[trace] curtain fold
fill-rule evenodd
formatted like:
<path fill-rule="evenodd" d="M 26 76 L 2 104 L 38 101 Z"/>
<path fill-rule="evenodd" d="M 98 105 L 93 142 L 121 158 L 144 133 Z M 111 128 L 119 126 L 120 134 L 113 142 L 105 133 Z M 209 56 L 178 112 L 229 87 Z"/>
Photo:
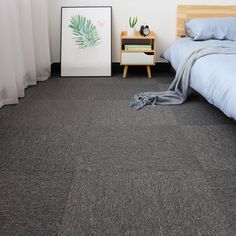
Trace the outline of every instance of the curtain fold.
<path fill-rule="evenodd" d="M 0 41 L 0 108 L 4 105 L 18 103 L 18 98 L 24 96 L 24 90 L 29 86 L 37 84 L 37 81 L 42 81 L 48 79 L 50 75 L 50 67 L 51 63 L 50 54 L 49 37 L 47 4 L 47 0 L 0 0 L 0 30 L 1 34 Z"/>

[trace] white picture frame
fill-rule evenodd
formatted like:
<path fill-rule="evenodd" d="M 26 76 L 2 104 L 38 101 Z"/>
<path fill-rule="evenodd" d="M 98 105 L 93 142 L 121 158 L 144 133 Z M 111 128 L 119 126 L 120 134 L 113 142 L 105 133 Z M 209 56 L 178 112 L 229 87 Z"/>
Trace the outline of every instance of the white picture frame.
<path fill-rule="evenodd" d="M 93 77 L 106 76 L 111 76 L 112 74 L 112 7 L 108 6 L 78 6 L 74 7 L 62 7 L 61 10 L 61 77 L 84 77 L 89 76 Z"/>

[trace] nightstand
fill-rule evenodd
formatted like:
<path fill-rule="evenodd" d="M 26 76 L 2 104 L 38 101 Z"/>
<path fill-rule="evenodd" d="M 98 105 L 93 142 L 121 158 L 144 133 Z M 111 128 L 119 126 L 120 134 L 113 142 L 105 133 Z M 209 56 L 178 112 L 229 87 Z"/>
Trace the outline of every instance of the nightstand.
<path fill-rule="evenodd" d="M 136 32 L 135 36 L 129 36 L 126 31 L 122 31 L 120 37 L 121 42 L 120 53 L 120 64 L 124 66 L 123 77 L 124 79 L 125 77 L 126 79 L 129 66 L 146 66 L 147 70 L 148 78 L 152 78 L 151 70 L 151 66 L 154 66 L 156 61 L 156 35 L 155 33 L 151 31 L 149 35 L 145 37 L 141 36 L 139 32 Z"/>

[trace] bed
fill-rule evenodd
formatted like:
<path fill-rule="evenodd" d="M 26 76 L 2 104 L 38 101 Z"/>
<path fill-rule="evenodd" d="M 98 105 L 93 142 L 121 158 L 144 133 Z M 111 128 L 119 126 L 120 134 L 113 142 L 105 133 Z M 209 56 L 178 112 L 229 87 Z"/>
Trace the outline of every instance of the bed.
<path fill-rule="evenodd" d="M 224 55 L 226 54 L 212 54 L 198 59 L 192 68 L 190 80 L 190 87 L 197 91 L 200 94 L 207 99 L 207 101 L 217 107 L 228 116 L 236 120 L 236 54 Z M 199 48 L 205 46 L 209 47 L 216 46 L 229 46 L 236 47 L 236 41 L 228 40 L 218 40 L 212 39 L 199 41 L 195 41 L 191 38 L 186 36 L 185 29 L 185 19 L 206 18 L 227 17 L 231 16 L 236 17 L 236 6 L 203 6 L 183 5 L 177 7 L 177 35 L 178 39 L 161 55 L 166 59 L 171 62 L 173 68 L 177 71 L 181 63 L 190 53 Z"/>

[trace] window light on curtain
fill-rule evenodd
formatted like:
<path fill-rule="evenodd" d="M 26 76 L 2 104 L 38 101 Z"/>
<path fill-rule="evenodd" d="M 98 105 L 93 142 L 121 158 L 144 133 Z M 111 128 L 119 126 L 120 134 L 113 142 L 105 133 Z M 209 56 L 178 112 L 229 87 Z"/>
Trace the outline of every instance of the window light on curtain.
<path fill-rule="evenodd" d="M 0 108 L 4 105 L 18 103 L 18 98 L 24 96 L 24 90 L 29 86 L 37 84 L 37 81 L 43 81 L 49 78 L 50 74 L 50 63 L 51 65 L 50 57 L 49 34 L 48 23 L 47 0 L 0 0 Z"/>

